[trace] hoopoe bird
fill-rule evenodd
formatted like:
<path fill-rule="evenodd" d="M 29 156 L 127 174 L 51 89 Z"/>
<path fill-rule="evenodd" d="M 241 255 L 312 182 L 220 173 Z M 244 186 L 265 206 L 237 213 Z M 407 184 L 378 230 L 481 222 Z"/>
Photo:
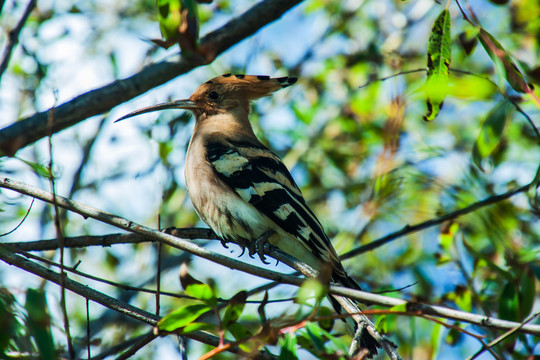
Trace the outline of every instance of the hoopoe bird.
<path fill-rule="evenodd" d="M 185 177 L 188 192 L 194 207 L 200 217 L 225 242 L 231 241 L 250 249 L 250 255 L 256 252 L 254 248 L 256 241 L 263 240 L 319 271 L 330 264 L 332 282 L 354 289 L 361 289 L 346 273 L 337 254 L 317 217 L 308 206 L 299 188 L 281 159 L 258 140 L 249 121 L 250 102 L 293 84 L 298 80 L 292 77 L 271 78 L 267 76 L 225 74 L 214 78 L 199 86 L 190 98 L 152 106 L 135 111 L 122 117 L 116 121 L 153 111 L 169 109 L 187 109 L 195 115 L 196 122 L 191 140 L 189 144 L 185 166 Z M 362 327 L 356 334 L 357 349 L 366 349 L 369 357 L 376 355 L 381 346 L 386 349 L 384 342 L 392 344 L 385 336 L 378 334 L 373 325 L 364 315 L 355 327 Z M 354 301 L 347 299 L 349 304 L 347 312 L 360 314 L 360 310 Z M 338 313 L 342 313 L 344 306 L 331 297 L 332 304 Z M 259 247 L 258 253 L 264 262 L 264 257 Z"/>

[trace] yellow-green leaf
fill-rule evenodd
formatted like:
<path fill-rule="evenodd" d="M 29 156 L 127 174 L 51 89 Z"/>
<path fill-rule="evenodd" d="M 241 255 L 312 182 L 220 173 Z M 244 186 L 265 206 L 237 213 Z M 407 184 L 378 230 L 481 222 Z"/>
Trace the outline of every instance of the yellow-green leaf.
<path fill-rule="evenodd" d="M 244 309 L 247 298 L 247 291 L 241 291 L 234 295 L 230 300 L 222 320 L 222 327 L 225 331 L 232 324 L 236 322 L 242 313 Z"/>
<path fill-rule="evenodd" d="M 212 308 L 205 304 L 197 304 L 191 305 L 183 306 L 175 310 L 160 320 L 157 325 L 158 329 L 164 331 L 174 331 L 182 328 L 195 321 L 198 317 L 211 309 Z"/>
<path fill-rule="evenodd" d="M 443 104 L 444 99 L 447 93 L 449 70 L 451 59 L 451 48 L 450 50 L 451 39 L 450 35 L 451 31 L 451 22 L 449 12 L 446 8 L 441 13 L 436 20 L 432 29 L 428 44 L 427 64 L 428 72 L 428 76 L 425 85 L 427 111 L 424 117 L 424 121 L 433 121 L 438 114 Z"/>
<path fill-rule="evenodd" d="M 286 333 L 285 335 L 280 343 L 281 347 L 281 351 L 278 359 L 281 360 L 291 360 L 298 359 L 297 355 L 296 350 L 297 343 L 296 338 L 293 333 Z"/>
<path fill-rule="evenodd" d="M 493 109 L 488 114 L 473 147 L 472 154 L 473 161 L 483 172 L 482 160 L 494 153 L 501 141 L 511 109 L 512 109 L 511 104 L 506 100 L 501 102 Z"/>
<path fill-rule="evenodd" d="M 504 69 L 504 76 L 513 89 L 519 92 L 527 93 L 531 91 L 522 74 L 507 51 L 503 47 L 492 35 L 482 28 L 479 29 L 478 38 L 488 54 L 494 62 L 502 64 L 502 68 Z"/>
<path fill-rule="evenodd" d="M 299 290 L 296 299 L 297 302 L 301 304 L 309 304 L 309 300 L 315 298 L 318 303 L 323 299 L 327 292 L 327 288 L 322 283 L 315 279 L 307 279 L 302 285 Z"/>

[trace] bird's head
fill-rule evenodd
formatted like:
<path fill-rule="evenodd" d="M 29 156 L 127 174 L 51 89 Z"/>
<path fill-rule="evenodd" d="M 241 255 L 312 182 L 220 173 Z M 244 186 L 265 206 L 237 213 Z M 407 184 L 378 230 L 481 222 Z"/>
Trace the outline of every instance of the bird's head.
<path fill-rule="evenodd" d="M 199 86 L 189 99 L 172 101 L 140 109 L 126 115 L 116 120 L 116 122 L 141 114 L 156 111 L 170 109 L 184 109 L 192 111 L 198 119 L 205 116 L 222 113 L 233 112 L 243 112 L 246 116 L 249 112 L 250 101 L 269 95 L 278 90 L 289 86 L 295 83 L 298 78 L 290 77 L 269 78 L 269 76 L 255 75 L 240 75 L 226 74 L 214 78 Z"/>

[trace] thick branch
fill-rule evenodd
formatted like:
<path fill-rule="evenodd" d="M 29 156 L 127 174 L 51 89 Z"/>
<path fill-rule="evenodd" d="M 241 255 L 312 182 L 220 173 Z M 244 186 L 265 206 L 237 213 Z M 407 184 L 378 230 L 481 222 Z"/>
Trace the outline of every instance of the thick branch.
<path fill-rule="evenodd" d="M 108 247 L 115 244 L 120 244 L 139 243 L 152 241 L 140 235 L 132 233 L 115 233 L 117 234 L 79 236 L 75 237 L 66 237 L 64 240 L 64 248 L 80 248 L 90 246 L 97 246 Z M 42 251 L 55 250 L 59 248 L 59 244 L 57 239 L 52 239 L 48 240 L 42 240 L 21 242 L 5 243 L 13 248 L 16 252 L 29 251 Z M 203 239 L 212 240 L 219 238 L 211 229 L 205 228 L 182 228 L 184 229 L 175 228 L 172 234 L 177 237 L 187 239 Z"/>
<path fill-rule="evenodd" d="M 86 218 L 90 217 L 105 223 L 115 226 L 124 230 L 138 234 L 146 238 L 163 243 L 230 268 L 246 272 L 251 274 L 283 283 L 295 285 L 302 285 L 303 279 L 290 275 L 283 274 L 273 271 L 248 264 L 242 262 L 225 256 L 204 248 L 186 240 L 140 225 L 118 216 L 113 215 L 68 199 L 31 186 L 8 178 L 2 177 L 0 180 L 0 187 L 10 189 L 29 196 L 51 203 L 55 202 L 61 207 L 79 214 Z"/>
<path fill-rule="evenodd" d="M 200 247 L 188 241 L 134 223 L 130 221 L 75 202 L 57 195 L 56 200 L 58 206 L 80 214 L 141 235 L 147 238 L 161 242 L 225 266 L 257 276 L 277 281 L 280 283 L 300 286 L 304 280 L 295 276 L 283 274 L 241 262 Z M 522 325 L 517 323 L 464 312 L 439 306 L 426 305 L 393 298 L 338 286 L 329 286 L 329 292 L 335 294 L 358 300 L 362 303 L 391 307 L 406 304 L 410 311 L 416 311 L 431 315 L 504 330 L 509 330 Z M 53 194 L 7 178 L 0 178 L 0 187 L 5 188 L 52 203 Z M 518 331 L 540 336 L 540 325 L 523 325 Z M 273 250 L 272 256 L 283 262 L 290 263 L 290 257 L 286 254 Z M 1 245 L 5 248 L 10 249 L 5 245 Z"/>
<path fill-rule="evenodd" d="M 239 17 L 233 19 L 219 29 L 208 34 L 201 39 L 200 47 L 207 57 L 194 57 L 181 56 L 174 60 L 165 60 L 158 63 L 149 65 L 138 73 L 128 78 L 115 81 L 98 89 L 83 94 L 59 106 L 54 109 L 54 122 L 52 126 L 52 133 L 56 133 L 73 125 L 89 117 L 104 113 L 116 106 L 199 66 L 212 62 L 214 58 L 234 45 L 248 37 L 266 25 L 276 20 L 291 8 L 300 2 L 300 0 L 268 0 L 259 3 Z M 13 155 L 20 149 L 48 135 L 51 129 L 47 126 L 48 110 L 33 115 L 0 130 L 0 152 L 4 155 Z"/>

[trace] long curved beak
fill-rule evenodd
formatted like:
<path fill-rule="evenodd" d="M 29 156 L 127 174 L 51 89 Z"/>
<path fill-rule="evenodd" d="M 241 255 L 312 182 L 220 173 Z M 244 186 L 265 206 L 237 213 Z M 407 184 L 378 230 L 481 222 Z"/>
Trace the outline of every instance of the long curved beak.
<path fill-rule="evenodd" d="M 159 104 L 139 109 L 121 117 L 113 122 L 115 123 L 126 119 L 132 117 L 146 113 L 163 110 L 172 109 L 186 109 L 188 110 L 197 108 L 197 104 L 190 100 L 184 99 L 186 100 L 178 100 L 166 103 Z"/>

